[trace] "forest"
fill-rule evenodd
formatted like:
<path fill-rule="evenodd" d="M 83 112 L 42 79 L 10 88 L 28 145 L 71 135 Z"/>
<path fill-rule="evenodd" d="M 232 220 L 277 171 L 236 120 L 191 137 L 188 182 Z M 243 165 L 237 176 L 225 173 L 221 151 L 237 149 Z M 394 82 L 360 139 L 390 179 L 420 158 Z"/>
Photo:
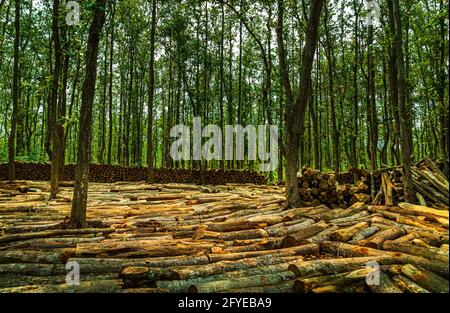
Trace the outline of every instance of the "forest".
<path fill-rule="evenodd" d="M 85 292 L 114 291 L 123 288 L 153 288 L 158 292 L 252 291 L 259 292 L 290 291 L 301 292 L 361 292 L 435 292 L 448 291 L 448 268 L 449 142 L 449 9 L 447 0 L 292 0 L 163 0 L 0 0 L 0 235 L 0 271 L 3 261 L 39 259 L 51 263 L 43 247 L 51 243 L 38 241 L 50 236 L 75 249 L 71 256 L 97 274 L 106 274 L 87 258 L 114 256 L 108 266 L 121 274 L 107 285 L 83 286 Z M 225 135 L 215 142 L 213 158 L 192 158 L 189 152 L 173 150 L 174 125 L 194 126 L 199 117 L 203 126 L 214 125 L 225 134 L 226 126 L 237 125 L 248 131 L 240 151 L 224 151 Z M 222 274 L 214 264 L 202 265 L 204 274 L 193 275 L 188 268 L 173 273 L 151 272 L 137 260 L 114 264 L 119 259 L 149 257 L 155 268 L 170 266 L 190 267 L 204 263 L 181 258 L 191 252 L 208 253 L 209 262 L 238 262 L 227 271 L 240 271 L 247 276 L 256 274 L 245 260 L 256 259 L 257 269 L 267 265 L 268 284 L 251 285 L 250 279 L 235 282 L 237 276 Z M 303 262 L 314 262 L 308 256 L 339 253 L 340 248 L 356 267 L 338 263 L 313 265 L 334 268 L 322 276 L 299 279 Z M 375 257 L 391 267 L 382 274 L 383 286 L 349 284 L 368 275 L 357 258 Z M 13 277 L 0 287 L 26 293 L 31 287 Z M 211 134 L 187 136 L 187 149 L 206 142 Z M 47 286 L 36 277 L 37 292 L 65 292 L 64 287 Z M 268 147 L 275 168 L 263 172 L 265 151 Z M 271 129 L 265 137 L 251 143 L 251 127 L 257 131 Z M 267 252 L 277 250 L 278 262 L 265 260 Z M 366 246 L 373 250 L 360 255 L 355 246 Z M 214 247 L 214 240 L 224 240 L 224 246 Z M 39 217 L 32 218 L 25 212 L 39 212 Z M 399 262 L 393 251 L 404 253 Z M 41 248 L 29 250 L 35 240 Z M 115 219 L 113 214 L 124 214 L 121 221 Z M 37 266 L 35 276 L 45 276 Z"/>

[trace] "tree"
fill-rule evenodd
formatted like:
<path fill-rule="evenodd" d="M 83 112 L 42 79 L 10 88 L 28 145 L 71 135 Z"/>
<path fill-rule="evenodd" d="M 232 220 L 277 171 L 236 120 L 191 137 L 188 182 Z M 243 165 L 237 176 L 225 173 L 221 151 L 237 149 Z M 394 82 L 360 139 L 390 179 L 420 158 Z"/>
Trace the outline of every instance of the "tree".
<path fill-rule="evenodd" d="M 59 15 L 60 9 L 60 4 L 59 0 L 54 0 L 53 3 L 52 26 L 52 36 L 54 47 L 55 60 L 52 79 L 50 110 L 51 140 L 52 144 L 51 175 L 51 184 L 50 199 L 55 198 L 59 189 L 59 179 L 61 156 L 61 142 L 60 133 L 58 130 L 58 126 L 61 118 L 59 114 L 58 103 L 58 95 L 59 83 L 61 68 L 62 54 L 60 36 L 60 25 L 59 27 L 60 19 Z"/>
<path fill-rule="evenodd" d="M 11 128 L 8 143 L 9 175 L 9 180 L 13 182 L 16 178 L 15 165 L 14 161 L 15 157 L 15 145 L 17 126 L 17 117 L 19 109 L 19 94 L 20 92 L 19 87 L 20 83 L 19 68 L 19 62 L 20 28 L 20 8 L 21 0 L 15 0 L 15 18 L 14 27 L 15 31 L 14 46 L 14 59 L 13 82 L 13 106 L 11 124 Z"/>
<path fill-rule="evenodd" d="M 155 56 L 155 49 L 156 15 L 156 0 L 152 0 L 152 8 L 150 32 L 150 47 L 149 70 L 149 75 L 147 107 L 148 112 L 147 131 L 147 161 L 148 175 L 147 182 L 153 182 L 153 165 L 154 161 L 153 156 L 153 108 L 154 100 L 155 78 L 154 66 Z"/>
<path fill-rule="evenodd" d="M 71 214 L 68 224 L 72 228 L 83 228 L 87 226 L 86 221 L 86 215 L 87 197 L 89 173 L 89 164 L 91 156 L 91 141 L 92 107 L 94 99 L 97 70 L 97 60 L 100 37 L 105 20 L 106 0 L 96 0 L 95 5 L 92 22 L 90 26 L 86 54 L 86 69 L 85 78 L 82 91 L 82 99 L 79 123 L 78 156 L 75 172 L 75 180 Z"/>
<path fill-rule="evenodd" d="M 392 7 L 392 16 L 395 29 L 395 39 L 396 61 L 398 72 L 398 109 L 400 121 L 399 130 L 400 128 L 400 136 L 402 153 L 403 175 L 405 201 L 412 203 L 415 203 L 415 197 L 413 191 L 411 164 L 412 154 L 413 152 L 410 145 L 411 141 L 411 129 L 408 127 L 409 123 L 406 105 L 406 81 L 404 61 L 402 32 L 401 15 L 399 0 L 388 0 L 388 5 Z"/>
<path fill-rule="evenodd" d="M 286 183 L 286 196 L 288 205 L 293 207 L 301 205 L 301 201 L 298 188 L 298 181 L 297 177 L 298 167 L 299 138 L 303 135 L 304 122 L 306 107 L 311 86 L 311 71 L 315 52 L 318 40 L 318 31 L 321 11 L 323 6 L 323 0 L 312 0 L 307 26 L 305 43 L 302 56 L 302 67 L 300 73 L 300 81 L 296 98 L 294 98 L 286 61 L 286 55 L 283 36 L 284 0 L 278 0 L 278 23 L 276 31 L 277 37 L 279 61 L 281 81 L 286 97 L 287 103 L 285 115 L 285 135 Z"/>

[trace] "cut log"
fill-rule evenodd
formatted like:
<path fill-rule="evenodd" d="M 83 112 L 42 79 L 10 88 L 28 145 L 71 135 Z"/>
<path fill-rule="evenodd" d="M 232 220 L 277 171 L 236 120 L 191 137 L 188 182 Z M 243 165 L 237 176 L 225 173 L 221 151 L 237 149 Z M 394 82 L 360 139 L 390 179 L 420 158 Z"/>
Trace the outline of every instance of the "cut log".
<path fill-rule="evenodd" d="M 353 226 L 342 229 L 337 230 L 331 234 L 330 239 L 332 240 L 345 242 L 352 238 L 356 233 L 368 227 L 368 223 L 364 222 L 362 222 Z"/>
<path fill-rule="evenodd" d="M 294 279 L 295 278 L 295 274 L 289 271 L 274 274 L 262 275 L 257 275 L 250 277 L 246 277 L 224 280 L 208 282 L 200 284 L 191 285 L 188 290 L 189 293 L 198 293 L 217 292 L 224 291 L 229 289 L 244 288 L 258 286 L 271 285 Z"/>
<path fill-rule="evenodd" d="M 366 246 L 372 248 L 378 249 L 380 248 L 382 243 L 387 240 L 392 240 L 397 238 L 406 234 L 405 230 L 404 230 L 400 228 L 393 228 L 385 230 L 379 232 L 372 238 L 363 244 Z"/>
<path fill-rule="evenodd" d="M 386 274 L 380 270 L 379 275 L 379 280 L 380 278 L 379 284 L 369 284 L 368 286 L 370 290 L 374 293 L 403 293 L 401 289 L 397 287 L 390 277 Z"/>
<path fill-rule="evenodd" d="M 448 254 L 438 252 L 439 249 L 434 250 L 427 248 L 419 247 L 411 244 L 405 243 L 401 243 L 393 241 L 385 241 L 382 246 L 383 250 L 402 252 L 408 254 L 422 257 L 426 258 L 430 260 L 435 260 L 439 262 L 444 262 L 449 263 L 449 258 Z"/>
<path fill-rule="evenodd" d="M 407 293 L 430 293 L 429 291 L 424 288 L 423 288 L 409 279 L 402 275 L 396 275 L 392 277 L 393 282 L 404 292 Z"/>
<path fill-rule="evenodd" d="M 449 282 L 441 277 L 431 272 L 419 267 L 409 264 L 407 264 L 402 267 L 402 272 L 405 276 L 413 281 L 422 287 L 432 292 L 447 293 L 449 292 Z"/>
<path fill-rule="evenodd" d="M 372 269 L 360 269 L 352 271 L 333 275 L 320 276 L 308 278 L 304 278 L 296 280 L 293 287 L 295 293 L 309 293 L 315 288 L 324 286 L 329 285 L 338 285 L 347 284 L 358 281 L 363 280 L 371 273 Z"/>

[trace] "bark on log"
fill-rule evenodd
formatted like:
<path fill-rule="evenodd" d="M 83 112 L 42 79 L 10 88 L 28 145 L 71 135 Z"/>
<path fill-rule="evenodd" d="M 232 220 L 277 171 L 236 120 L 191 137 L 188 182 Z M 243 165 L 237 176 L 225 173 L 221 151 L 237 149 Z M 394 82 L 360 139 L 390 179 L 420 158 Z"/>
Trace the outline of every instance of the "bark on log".
<path fill-rule="evenodd" d="M 413 281 L 422 287 L 432 292 L 445 293 L 449 293 L 449 281 L 444 279 L 433 273 L 424 269 L 410 264 L 407 264 L 402 267 L 402 272 L 405 276 Z"/>

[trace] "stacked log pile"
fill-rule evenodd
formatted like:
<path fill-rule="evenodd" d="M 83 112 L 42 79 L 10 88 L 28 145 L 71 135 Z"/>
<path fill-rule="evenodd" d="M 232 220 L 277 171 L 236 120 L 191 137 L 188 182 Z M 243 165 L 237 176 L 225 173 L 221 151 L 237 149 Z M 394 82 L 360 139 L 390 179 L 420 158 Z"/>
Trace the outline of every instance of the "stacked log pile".
<path fill-rule="evenodd" d="M 221 169 L 199 170 L 177 169 L 154 169 L 154 181 L 157 183 L 182 183 L 201 184 L 218 185 L 228 183 L 247 183 L 262 184 L 266 183 L 266 177 L 255 172 L 244 170 L 227 170 Z M 128 167 L 116 165 L 91 164 L 89 180 L 93 182 L 99 182 L 108 183 L 120 181 L 145 181 L 147 178 L 147 167 Z M 50 180 L 50 176 L 51 168 L 49 163 L 30 163 L 16 162 L 16 175 L 18 179 L 39 180 L 46 181 Z M 61 179 L 68 181 L 74 181 L 75 164 L 66 164 Z M 0 180 L 8 180 L 8 164 L 0 164 Z"/>
<path fill-rule="evenodd" d="M 429 158 L 426 158 L 412 167 L 413 180 L 413 184 L 416 197 L 418 203 L 424 206 L 443 207 L 448 207 L 449 203 L 449 183 L 448 179 L 443 173 L 437 164 Z M 377 187 L 378 193 L 374 201 L 378 204 L 383 203 L 387 205 L 392 205 L 404 201 L 402 174 L 402 167 L 377 172 L 378 180 L 381 184 Z"/>
<path fill-rule="evenodd" d="M 355 185 L 349 181 L 354 181 L 353 180 L 353 175 L 351 175 L 351 180 L 349 180 L 347 174 L 341 174 L 337 176 L 333 173 L 323 173 L 317 170 L 304 167 L 298 176 L 299 182 L 299 190 L 302 200 L 308 205 L 313 205 L 324 204 L 332 208 L 344 208 L 356 202 L 370 203 L 372 199 L 369 195 L 369 186 L 367 183 L 367 177 L 364 171 Z"/>
<path fill-rule="evenodd" d="M 29 189 L 25 192 L 9 192 L 15 189 L 0 189 L 0 292 L 311 292 L 315 293 L 346 292 L 396 292 L 449 292 L 448 208 L 434 208 L 404 203 L 388 207 L 357 202 L 346 208 L 331 209 L 324 204 L 299 208 L 286 208 L 283 188 L 279 186 L 230 184 L 211 187 L 182 184 L 149 184 L 142 183 L 90 184 L 88 202 L 88 221 L 90 228 L 81 230 L 65 229 L 66 218 L 69 214 L 72 187 L 64 187 L 57 199 L 48 200 L 48 182 L 21 182 L 21 186 Z M 66 285 L 66 275 L 74 263 L 80 265 L 80 285 Z"/>
<path fill-rule="evenodd" d="M 370 196 L 371 191 L 370 178 L 371 173 L 366 170 L 353 168 L 348 172 L 341 173 L 337 176 L 333 173 L 323 173 L 317 170 L 305 168 L 298 174 L 299 182 L 299 189 L 302 200 L 308 205 L 317 205 L 321 203 L 333 208 L 344 208 L 356 202 L 383 204 L 392 206 L 404 201 L 403 167 L 397 167 L 378 170 L 373 173 L 374 177 L 376 195 L 374 199 Z M 440 166 L 440 162 L 435 162 L 427 157 L 413 166 L 412 165 L 413 182 L 414 190 L 418 204 L 425 206 L 445 208 L 449 206 L 449 183 L 448 179 L 441 170 Z"/>

